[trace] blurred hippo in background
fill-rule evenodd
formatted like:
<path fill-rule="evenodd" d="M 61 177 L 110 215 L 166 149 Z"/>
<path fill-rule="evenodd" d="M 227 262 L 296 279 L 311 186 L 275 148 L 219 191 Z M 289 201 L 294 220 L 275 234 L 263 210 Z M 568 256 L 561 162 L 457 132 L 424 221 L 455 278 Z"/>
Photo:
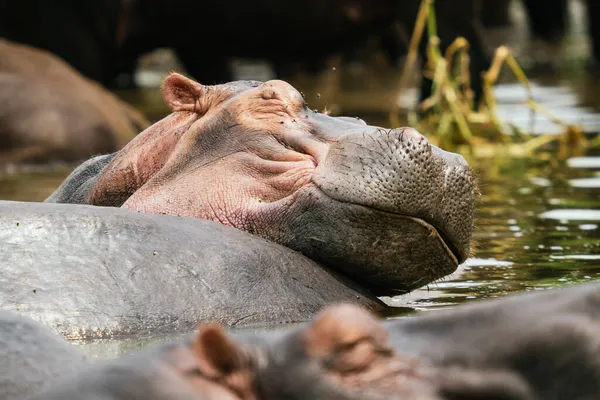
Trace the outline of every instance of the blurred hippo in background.
<path fill-rule="evenodd" d="M 95 83 L 82 76 L 67 64 L 48 52 L 0 39 L 0 165 L 26 163 L 42 163 L 54 161 L 81 161 L 95 154 L 111 152 L 121 148 L 149 124 L 142 115 Z"/>
<path fill-rule="evenodd" d="M 174 113 L 145 130 L 119 152 L 94 158 L 78 167 L 49 198 L 46 202 L 87 204 L 122 208 L 130 211 L 205 219 L 242 230 L 299 251 L 313 260 L 342 273 L 377 295 L 389 295 L 406 293 L 453 272 L 470 254 L 475 192 L 470 169 L 462 156 L 444 151 L 430 144 L 423 135 L 411 128 L 387 129 L 371 126 L 356 118 L 332 117 L 312 111 L 296 88 L 283 81 L 240 81 L 214 86 L 205 86 L 178 74 L 171 74 L 163 83 L 164 98 Z"/>

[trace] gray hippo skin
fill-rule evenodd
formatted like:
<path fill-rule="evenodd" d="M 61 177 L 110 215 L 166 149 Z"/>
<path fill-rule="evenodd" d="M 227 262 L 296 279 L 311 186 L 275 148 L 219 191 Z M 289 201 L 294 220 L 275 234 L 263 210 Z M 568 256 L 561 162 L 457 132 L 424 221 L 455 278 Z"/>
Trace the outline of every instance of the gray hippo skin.
<path fill-rule="evenodd" d="M 533 399 L 600 399 L 600 284 L 588 284 L 571 287 L 516 295 L 506 298 L 482 301 L 454 309 L 397 321 L 387 321 L 383 324 L 389 333 L 392 344 L 396 351 L 421 362 L 441 367 L 459 366 L 476 375 L 503 373 L 512 376 L 513 385 L 506 382 L 505 387 L 528 386 Z"/>
<path fill-rule="evenodd" d="M 293 399 L 319 398 L 322 393 L 329 391 L 328 399 L 400 398 L 405 399 L 512 399 L 516 400 L 555 399 L 591 400 L 600 398 L 600 284 L 589 284 L 575 287 L 516 295 L 506 298 L 489 300 L 398 320 L 379 321 L 354 305 L 333 306 L 324 311 L 311 323 L 294 328 L 287 332 L 263 335 L 268 343 L 268 361 L 258 379 L 263 382 L 265 394 L 286 393 L 280 398 Z"/>
<path fill-rule="evenodd" d="M 383 308 L 383 304 L 348 281 L 292 250 L 233 228 L 205 220 L 139 213 L 113 208 L 56 204 L 8 202 L 0 202 L 0 309 L 15 311 L 41 322 L 70 339 L 142 333 L 153 334 L 190 331 L 198 321 L 217 321 L 227 326 L 258 324 L 268 325 L 308 320 L 324 306 L 336 301 L 351 300 L 375 310 Z"/>
<path fill-rule="evenodd" d="M 357 305 L 343 304 L 327 307 L 309 323 L 284 331 L 228 335 L 219 326 L 202 324 L 191 337 L 156 346 L 123 358 L 97 364 L 65 379 L 33 398 L 49 400 L 89 399 L 122 400 L 146 399 L 169 400 L 199 399 L 256 400 L 300 399 L 329 400 L 491 400 L 580 399 L 599 398 L 598 332 L 597 310 L 599 286 L 594 286 L 505 299 L 476 306 L 466 306 L 454 311 L 412 318 L 408 321 L 382 322 Z"/>
<path fill-rule="evenodd" d="M 57 203 L 86 203 L 92 205 L 118 207 L 138 212 L 175 215 L 210 220 L 248 232 L 298 251 L 319 263 L 342 273 L 377 295 L 404 294 L 453 272 L 470 254 L 475 192 L 471 172 L 462 156 L 442 150 L 432 145 L 419 133 L 411 128 L 387 129 L 366 125 L 362 120 L 324 115 L 310 110 L 303 97 L 294 87 L 283 81 L 240 81 L 207 87 L 178 74 L 170 74 L 163 83 L 163 96 L 173 113 L 144 131 L 116 154 L 98 157 L 77 168 L 47 201 Z"/>
<path fill-rule="evenodd" d="M 88 359 L 84 354 L 66 340 L 39 323 L 15 313 L 0 310 L 0 399 L 5 400 L 21 399 L 38 392 L 50 385 L 62 377 L 73 373 L 88 363 Z"/>

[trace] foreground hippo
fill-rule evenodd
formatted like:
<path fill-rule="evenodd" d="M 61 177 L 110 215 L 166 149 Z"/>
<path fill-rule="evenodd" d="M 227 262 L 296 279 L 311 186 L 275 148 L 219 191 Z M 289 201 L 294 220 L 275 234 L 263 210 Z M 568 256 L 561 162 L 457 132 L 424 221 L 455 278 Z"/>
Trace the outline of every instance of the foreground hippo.
<path fill-rule="evenodd" d="M 567 288 L 515 295 L 508 298 L 489 300 L 458 307 L 453 310 L 436 312 L 429 315 L 384 323 L 394 348 L 401 354 L 438 367 L 460 366 L 468 369 L 481 376 L 502 373 L 506 375 L 505 388 L 526 387 L 532 395 L 518 398 L 533 399 L 594 399 L 600 397 L 600 284 L 595 283 Z"/>
<path fill-rule="evenodd" d="M 474 206 L 474 188 L 469 167 L 460 155 L 446 152 L 430 144 L 421 134 L 409 128 L 389 130 L 367 125 L 361 120 L 323 115 L 310 110 L 299 92 L 284 81 L 241 81 L 215 86 L 205 86 L 177 74 L 171 74 L 163 83 L 164 98 L 174 112 L 144 131 L 119 152 L 94 158 L 76 169 L 47 201 L 121 207 L 130 211 L 201 218 L 237 228 L 299 251 L 313 260 L 343 273 L 377 295 L 404 294 L 452 272 L 469 256 Z"/>
<path fill-rule="evenodd" d="M 85 355 L 63 338 L 52 332 L 46 327 L 39 323 L 12 312 L 0 311 L 0 398 L 4 400 L 22 399 L 26 396 L 32 395 L 53 384 L 60 378 L 74 373 L 87 364 L 88 360 Z"/>
<path fill-rule="evenodd" d="M 126 356 L 119 360 L 98 363 L 66 378 L 31 399 L 49 400 L 94 399 L 117 400 L 151 399 L 162 400 L 207 399 L 247 400 L 306 399 L 410 399 L 433 400 L 469 398 L 520 399 L 514 396 L 499 396 L 502 392 L 494 382 L 473 380 L 471 376 L 452 369 L 439 370 L 429 367 L 422 367 L 410 359 L 396 355 L 390 345 L 387 332 L 374 317 L 356 306 L 340 305 L 321 312 L 314 322 L 296 332 L 286 333 L 277 338 L 277 334 L 230 336 L 216 325 L 201 325 L 197 333 L 188 338 L 152 347 L 137 354 Z M 510 393 L 519 393 L 517 389 L 503 391 Z M 448 391 L 449 386 L 462 389 Z"/>
<path fill-rule="evenodd" d="M 358 286 L 292 250 L 238 230 L 205 220 L 138 213 L 112 208 L 55 204 L 0 202 L 0 309 L 16 311 L 41 322 L 70 339 L 118 336 L 136 334 L 162 334 L 191 331 L 199 321 L 216 321 L 226 326 L 262 326 L 307 321 L 328 304 L 341 301 L 352 301 L 373 310 L 381 310 L 384 304 Z"/>
<path fill-rule="evenodd" d="M 217 326 L 202 326 L 193 337 L 171 343 L 160 345 L 140 353 L 115 361 L 99 363 L 57 383 L 53 387 L 34 396 L 30 399 L 49 400 L 74 400 L 78 399 L 131 400 L 145 399 L 162 400 L 185 400 L 202 399 L 243 400 L 257 399 L 256 375 L 261 357 L 252 355 L 249 350 L 235 343 Z"/>
<path fill-rule="evenodd" d="M 37 162 L 62 161 L 81 161 L 95 154 L 118 150 L 149 124 L 144 117 L 95 83 L 85 78 L 64 62 L 47 52 L 0 39 L 0 134 L 0 165 Z"/>
<path fill-rule="evenodd" d="M 121 359 L 98 364 L 69 377 L 34 398 L 39 399 L 92 399 L 123 400 L 145 398 L 178 400 L 183 399 L 342 399 L 499 400 L 569 399 L 591 399 L 600 396 L 600 367 L 598 359 L 600 284 L 590 285 L 489 301 L 402 320 L 381 322 L 360 307 L 346 304 L 332 306 L 323 311 L 310 323 L 284 331 L 229 335 L 216 325 L 201 325 L 196 333 L 185 339 L 160 345 Z"/>
<path fill-rule="evenodd" d="M 330 398 L 357 399 L 376 394 L 373 398 L 520 399 L 596 399 L 600 394 L 600 285 L 592 284 L 563 289 L 555 289 L 539 293 L 521 294 L 501 299 L 490 300 L 406 319 L 378 322 L 353 305 L 337 307 L 335 314 L 322 313 L 309 327 L 298 328 L 270 341 L 268 362 L 262 375 L 270 378 L 266 391 L 287 390 L 285 398 L 317 398 L 329 387 Z"/>

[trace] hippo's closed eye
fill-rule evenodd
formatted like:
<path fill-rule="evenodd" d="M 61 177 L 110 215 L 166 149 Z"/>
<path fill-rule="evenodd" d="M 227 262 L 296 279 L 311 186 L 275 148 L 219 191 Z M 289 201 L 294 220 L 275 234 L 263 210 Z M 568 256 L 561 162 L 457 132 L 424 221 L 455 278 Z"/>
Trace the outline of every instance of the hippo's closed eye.
<path fill-rule="evenodd" d="M 326 400 L 375 399 L 440 399 L 435 396 L 435 388 L 421 376 L 421 368 L 412 359 L 400 357 L 390 348 L 387 332 L 378 319 L 355 305 L 343 304 L 330 307 L 321 312 L 310 325 L 289 335 L 278 343 L 272 351 L 272 359 L 259 376 L 259 384 L 269 399 L 322 399 Z"/>

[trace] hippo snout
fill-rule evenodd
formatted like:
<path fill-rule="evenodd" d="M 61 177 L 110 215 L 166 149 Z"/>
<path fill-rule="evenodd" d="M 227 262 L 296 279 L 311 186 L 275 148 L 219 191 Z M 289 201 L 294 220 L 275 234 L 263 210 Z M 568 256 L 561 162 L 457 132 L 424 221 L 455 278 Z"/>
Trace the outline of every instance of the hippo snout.
<path fill-rule="evenodd" d="M 413 235 L 412 243 L 394 248 L 395 243 L 387 243 L 387 252 L 392 264 L 401 264 L 409 260 L 424 267 L 430 279 L 434 274 L 436 279 L 453 271 L 459 263 L 464 262 L 469 257 L 473 222 L 475 195 L 473 179 L 470 168 L 462 156 L 444 151 L 430 144 L 426 138 L 413 128 L 391 130 L 377 129 L 347 134 L 331 145 L 326 157 L 315 170 L 313 182 L 324 195 L 346 206 L 351 205 L 361 206 L 373 213 L 370 218 L 363 220 L 364 224 L 380 225 L 386 221 L 396 221 L 395 228 L 399 236 Z M 429 252 L 416 243 L 427 243 L 436 241 L 446 254 L 435 254 L 434 248 Z M 399 219 L 404 219 L 405 223 L 420 225 L 422 229 L 411 229 L 406 233 Z M 446 261 L 433 261 L 438 256 Z M 387 274 L 378 274 L 376 279 Z M 372 239 L 378 241 L 377 234 Z M 397 267 L 390 266 L 395 272 Z"/>

